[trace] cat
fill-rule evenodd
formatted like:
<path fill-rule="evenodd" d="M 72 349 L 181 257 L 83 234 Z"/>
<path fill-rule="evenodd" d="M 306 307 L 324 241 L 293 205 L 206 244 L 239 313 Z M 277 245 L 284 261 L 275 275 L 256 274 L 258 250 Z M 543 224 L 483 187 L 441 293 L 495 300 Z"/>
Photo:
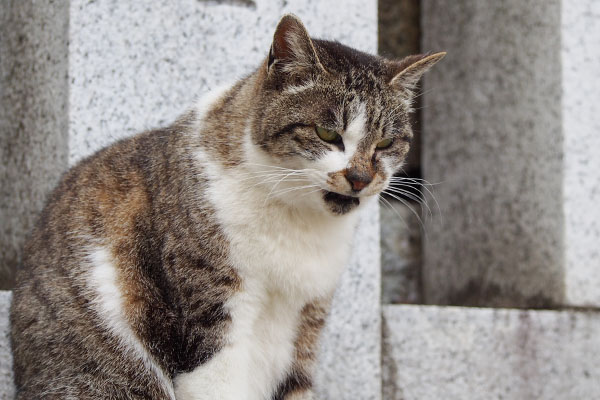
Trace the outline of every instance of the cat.
<path fill-rule="evenodd" d="M 312 377 L 319 337 L 337 281 L 347 260 L 359 210 L 376 199 L 405 159 L 412 135 L 408 120 L 414 90 L 421 75 L 446 54 L 442 53 L 411 56 L 397 62 L 369 55 L 335 42 L 311 39 L 299 18 L 286 14 L 278 23 L 268 55 L 255 71 L 228 88 L 212 93 L 168 127 L 124 139 L 86 158 L 65 174 L 51 195 L 24 249 L 24 263 L 19 272 L 11 309 L 11 339 L 18 399 L 136 399 L 313 400 Z"/>

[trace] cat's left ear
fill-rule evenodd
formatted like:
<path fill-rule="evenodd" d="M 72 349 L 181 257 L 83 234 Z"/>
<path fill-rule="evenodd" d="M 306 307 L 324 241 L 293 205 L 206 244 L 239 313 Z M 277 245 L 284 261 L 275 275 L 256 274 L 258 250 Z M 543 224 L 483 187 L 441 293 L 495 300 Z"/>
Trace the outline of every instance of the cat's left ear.
<path fill-rule="evenodd" d="M 323 68 L 320 62 L 313 44 L 306 29 L 299 18 L 292 14 L 287 14 L 282 17 L 277 26 L 269 54 L 267 65 L 268 73 L 275 69 L 281 69 L 285 71 L 289 71 L 314 67 Z"/>
<path fill-rule="evenodd" d="M 432 54 L 422 54 L 409 56 L 399 61 L 389 61 L 390 73 L 391 78 L 389 84 L 397 89 L 412 92 L 416 87 L 418 82 L 424 73 L 426 72 L 446 55 L 446 52 L 440 52 Z"/>

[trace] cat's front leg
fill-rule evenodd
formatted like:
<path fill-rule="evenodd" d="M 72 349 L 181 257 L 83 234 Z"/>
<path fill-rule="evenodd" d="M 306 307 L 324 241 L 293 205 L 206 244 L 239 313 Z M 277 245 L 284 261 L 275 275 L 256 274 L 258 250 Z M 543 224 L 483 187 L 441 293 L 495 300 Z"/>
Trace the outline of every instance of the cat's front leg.
<path fill-rule="evenodd" d="M 278 391 L 272 400 L 315 400 L 315 396 L 312 388 L 313 380 L 312 376 L 316 361 L 319 339 L 331 302 L 331 298 L 327 298 L 307 304 L 302 311 L 301 320 L 297 337 L 295 343 L 295 352 L 293 366 L 285 381 L 280 386 Z"/>

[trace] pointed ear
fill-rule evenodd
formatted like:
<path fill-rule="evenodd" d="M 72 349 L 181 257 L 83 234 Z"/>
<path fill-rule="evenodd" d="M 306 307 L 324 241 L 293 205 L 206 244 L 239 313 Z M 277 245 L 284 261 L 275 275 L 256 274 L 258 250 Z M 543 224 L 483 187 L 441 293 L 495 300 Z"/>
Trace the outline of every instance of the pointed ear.
<path fill-rule="evenodd" d="M 287 14 L 282 17 L 278 24 L 275 32 L 268 59 L 267 67 L 268 73 L 275 67 L 285 70 L 291 70 L 297 68 L 307 68 L 315 66 L 322 68 L 312 41 L 309 36 L 307 31 L 299 18 L 292 14 Z"/>
<path fill-rule="evenodd" d="M 413 91 L 415 88 L 422 75 L 445 56 L 447 52 L 440 52 L 432 54 L 422 54 L 409 56 L 399 61 L 393 61 L 390 63 L 391 77 L 389 84 L 399 89 Z"/>

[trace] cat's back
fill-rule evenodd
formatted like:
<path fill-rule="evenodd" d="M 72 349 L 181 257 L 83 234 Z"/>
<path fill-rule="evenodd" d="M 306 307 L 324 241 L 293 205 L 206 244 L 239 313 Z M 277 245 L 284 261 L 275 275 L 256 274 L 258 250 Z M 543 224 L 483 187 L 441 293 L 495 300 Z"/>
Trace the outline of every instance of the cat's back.
<path fill-rule="evenodd" d="M 25 245 L 23 271 L 39 270 L 43 273 L 51 269 L 58 273 L 61 269 L 57 262 L 65 263 L 71 258 L 76 258 L 86 255 L 81 251 L 76 251 L 78 242 L 99 243 L 104 240 L 109 240 L 116 234 L 115 230 L 122 231 L 126 226 L 131 225 L 131 220 L 150 207 L 152 185 L 161 179 L 157 175 L 162 160 L 167 158 L 169 130 L 156 130 L 137 135 L 117 142 L 82 160 L 63 175 L 56 187 L 50 194 L 39 219 Z M 29 274 L 20 272 L 18 287 L 32 278 Z"/>
<path fill-rule="evenodd" d="M 155 203 L 161 199 L 160 192 L 167 184 L 176 187 L 183 178 L 177 169 L 178 148 L 177 143 L 181 138 L 180 127 L 175 127 L 148 132 L 118 142 L 83 160 L 64 175 L 50 196 L 37 224 L 25 245 L 22 267 L 18 274 L 11 312 L 12 338 L 16 384 L 21 390 L 18 398 L 35 398 L 43 388 L 52 387 L 55 393 L 48 393 L 47 398 L 70 396 L 81 398 L 101 397 L 111 393 L 121 393 L 120 386 L 153 398 L 162 398 L 166 389 L 153 377 L 139 373 L 137 364 L 128 357 L 113 350 L 123 345 L 115 335 L 111 335 L 96 311 L 98 292 L 112 277 L 96 273 L 91 267 L 104 254 L 99 249 L 112 249 L 129 258 L 132 265 L 139 264 L 139 257 L 152 243 L 140 233 L 154 224 Z M 109 385 L 95 386 L 97 382 L 113 382 Z M 50 376 L 56 383 L 48 382 Z"/>

